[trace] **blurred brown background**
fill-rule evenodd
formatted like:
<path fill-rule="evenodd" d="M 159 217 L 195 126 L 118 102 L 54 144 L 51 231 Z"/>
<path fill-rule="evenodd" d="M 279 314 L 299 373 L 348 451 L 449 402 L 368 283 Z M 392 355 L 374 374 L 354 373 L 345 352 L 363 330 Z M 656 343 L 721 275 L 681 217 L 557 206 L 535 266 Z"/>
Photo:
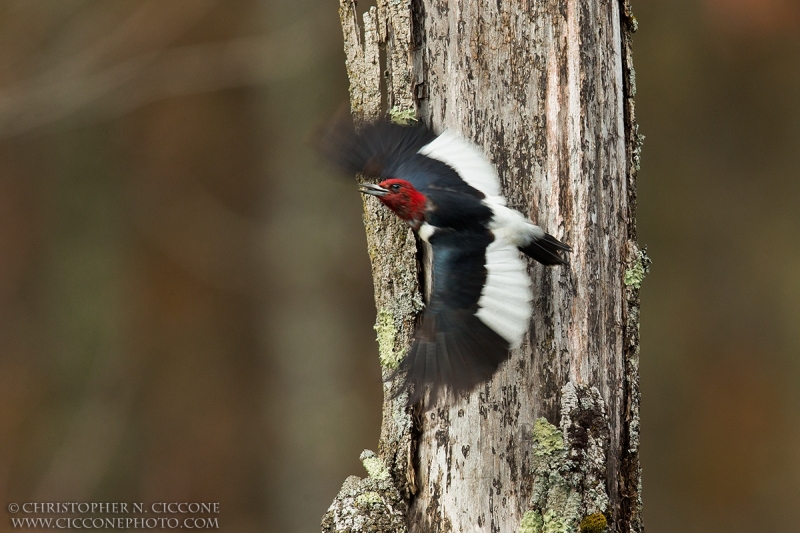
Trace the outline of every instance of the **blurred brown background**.
<path fill-rule="evenodd" d="M 357 454 L 378 444 L 380 393 L 369 268 L 356 189 L 316 160 L 306 141 L 310 131 L 348 97 L 336 2 L 319 0 L 169 0 L 94 2 L 83 0 L 0 0 L 0 502 L 51 501 L 220 501 L 222 530 L 239 532 L 301 532 L 318 530 L 319 520 L 347 475 L 363 475 Z M 647 137 L 639 183 L 639 228 L 655 264 L 642 290 L 643 467 L 646 526 L 649 532 L 796 532 L 800 505 L 800 58 L 800 5 L 794 0 L 647 0 L 633 5 L 641 26 L 634 40 L 640 129 Z M 0 531 L 10 525 L 5 509 Z"/>

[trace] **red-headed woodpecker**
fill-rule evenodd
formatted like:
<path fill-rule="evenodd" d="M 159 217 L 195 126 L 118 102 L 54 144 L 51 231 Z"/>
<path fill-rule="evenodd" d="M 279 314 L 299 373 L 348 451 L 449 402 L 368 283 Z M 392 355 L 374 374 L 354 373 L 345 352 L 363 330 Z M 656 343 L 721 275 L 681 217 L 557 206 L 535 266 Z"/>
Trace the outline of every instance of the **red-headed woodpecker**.
<path fill-rule="evenodd" d="M 507 207 L 495 168 L 478 148 L 450 131 L 436 135 L 423 125 L 401 126 L 384 120 L 363 126 L 359 131 L 340 127 L 331 130 L 323 144 L 323 150 L 346 170 L 379 179 L 378 184 L 360 184 L 360 192 L 374 196 L 414 230 L 420 238 L 431 244 L 433 269 L 431 296 L 411 349 L 399 366 L 412 390 L 411 402 L 423 398 L 427 387 L 435 394 L 442 386 L 455 392 L 468 391 L 491 378 L 501 363 L 508 359 L 510 349 L 519 346 L 528 328 L 531 314 L 531 284 L 521 252 L 546 265 L 567 265 L 563 254 L 571 248 L 550 235 L 519 212 Z"/>

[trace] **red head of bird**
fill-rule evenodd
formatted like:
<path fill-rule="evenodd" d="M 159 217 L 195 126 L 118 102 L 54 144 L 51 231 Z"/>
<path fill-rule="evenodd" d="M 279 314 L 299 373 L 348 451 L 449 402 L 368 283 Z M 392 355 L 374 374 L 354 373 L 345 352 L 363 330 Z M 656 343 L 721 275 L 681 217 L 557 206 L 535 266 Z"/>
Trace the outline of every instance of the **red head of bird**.
<path fill-rule="evenodd" d="M 371 184 L 360 184 L 360 191 L 377 197 L 382 203 L 415 230 L 418 230 L 423 221 L 427 202 L 426 197 L 409 182 L 403 179 L 391 178 L 383 181 L 377 185 Z"/>

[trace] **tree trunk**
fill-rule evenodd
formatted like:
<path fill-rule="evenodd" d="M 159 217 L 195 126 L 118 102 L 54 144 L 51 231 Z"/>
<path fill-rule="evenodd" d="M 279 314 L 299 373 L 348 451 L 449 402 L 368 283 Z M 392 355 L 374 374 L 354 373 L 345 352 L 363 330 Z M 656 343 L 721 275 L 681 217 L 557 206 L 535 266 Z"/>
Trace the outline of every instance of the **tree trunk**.
<path fill-rule="evenodd" d="M 503 532 L 642 531 L 638 442 L 639 421 L 638 356 L 639 287 L 649 261 L 636 245 L 635 186 L 640 141 L 633 112 L 634 78 L 629 41 L 636 24 L 627 1 L 575 0 L 551 1 L 381 0 L 364 15 L 362 35 L 352 0 L 340 0 L 353 113 L 359 120 L 377 117 L 384 106 L 395 121 L 419 117 L 435 130 L 454 129 L 481 146 L 496 165 L 509 205 L 527 214 L 539 225 L 574 248 L 569 268 L 546 268 L 531 262 L 529 271 L 534 283 L 534 315 L 527 339 L 489 383 L 463 398 L 418 414 L 407 409 L 404 398 L 386 398 L 378 457 L 362 455 L 370 476 L 365 479 L 350 477 L 322 522 L 325 531 L 474 531 Z M 426 277 L 419 275 L 421 250 L 412 233 L 374 200 L 365 200 L 365 218 L 378 312 L 377 325 L 381 365 L 389 370 L 409 346 Z M 386 84 L 385 105 L 381 93 L 381 78 Z"/>

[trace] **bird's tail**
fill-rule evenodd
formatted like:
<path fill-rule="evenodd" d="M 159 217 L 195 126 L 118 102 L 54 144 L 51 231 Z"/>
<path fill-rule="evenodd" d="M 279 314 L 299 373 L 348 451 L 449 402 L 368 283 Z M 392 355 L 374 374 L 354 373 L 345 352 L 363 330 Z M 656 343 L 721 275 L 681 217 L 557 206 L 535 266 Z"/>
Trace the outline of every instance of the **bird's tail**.
<path fill-rule="evenodd" d="M 569 260 L 562 253 L 571 251 L 571 247 L 561 242 L 550 234 L 544 233 L 543 237 L 535 238 L 525 247 L 520 247 L 520 251 L 536 261 L 545 265 L 569 265 Z"/>

